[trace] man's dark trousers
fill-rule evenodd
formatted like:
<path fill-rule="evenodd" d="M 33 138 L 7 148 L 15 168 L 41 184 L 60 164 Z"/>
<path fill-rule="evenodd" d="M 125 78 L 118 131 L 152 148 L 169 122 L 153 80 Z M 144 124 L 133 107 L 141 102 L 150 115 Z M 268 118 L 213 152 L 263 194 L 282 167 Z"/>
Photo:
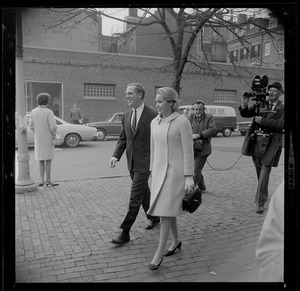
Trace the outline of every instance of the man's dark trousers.
<path fill-rule="evenodd" d="M 132 180 L 131 192 L 129 206 L 128 211 L 123 222 L 120 227 L 125 233 L 129 233 L 130 230 L 137 217 L 141 204 L 145 212 L 149 211 L 148 210 L 150 205 L 150 191 L 148 181 L 150 175 L 150 171 L 144 172 L 143 173 L 136 171 L 133 166 L 133 171 L 130 171 L 130 175 Z M 154 218 L 151 216 L 146 214 L 148 218 L 149 219 Z"/>
<path fill-rule="evenodd" d="M 194 149 L 194 185 L 198 185 L 199 189 L 202 191 L 206 189 L 206 188 L 203 175 L 202 176 L 202 171 L 205 164 L 207 160 L 208 155 L 202 156 L 201 154 L 201 150 Z"/>
<path fill-rule="evenodd" d="M 260 204 L 264 204 L 268 196 L 268 190 L 269 178 L 271 171 L 271 166 L 267 166 L 262 164 L 261 163 L 262 154 L 266 145 L 264 142 L 263 136 L 257 136 L 255 146 L 254 144 L 252 159 L 255 166 L 258 180 L 257 192 L 256 193 L 255 199 L 255 203 Z"/>

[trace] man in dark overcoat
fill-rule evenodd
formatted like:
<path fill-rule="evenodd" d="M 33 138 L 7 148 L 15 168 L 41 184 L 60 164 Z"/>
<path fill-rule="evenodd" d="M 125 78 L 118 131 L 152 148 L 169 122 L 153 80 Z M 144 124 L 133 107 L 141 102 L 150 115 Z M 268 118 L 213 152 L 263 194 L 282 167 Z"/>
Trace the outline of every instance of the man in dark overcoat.
<path fill-rule="evenodd" d="M 146 214 L 150 205 L 150 190 L 148 185 L 148 181 L 150 173 L 150 122 L 157 116 L 157 112 L 144 104 L 145 89 L 140 83 L 129 83 L 125 93 L 128 104 L 132 109 L 124 113 L 122 120 L 122 129 L 114 152 L 110 161 L 110 166 L 115 167 L 117 160 L 118 162 L 126 149 L 127 163 L 128 168 L 132 181 L 131 191 L 128 211 L 120 227 L 122 231 L 119 236 L 111 241 L 112 243 L 120 245 L 127 243 L 130 239 L 129 233 L 132 226 L 135 221 L 141 205 L 143 208 Z M 160 218 L 146 215 L 150 222 L 145 229 L 151 229 L 159 222 Z"/>
<path fill-rule="evenodd" d="M 251 153 L 253 162 L 255 166 L 258 180 L 258 183 L 255 200 L 257 213 L 264 213 L 264 205 L 268 195 L 268 189 L 269 177 L 272 167 L 277 167 L 279 162 L 280 157 L 282 150 L 282 140 L 284 125 L 284 104 L 279 98 L 283 93 L 283 88 L 280 82 L 275 82 L 268 86 L 268 99 L 256 105 L 260 106 L 258 114 L 256 106 L 248 107 L 249 97 L 244 94 L 242 97 L 242 103 L 239 110 L 242 117 L 254 117 L 252 128 L 252 138 Z"/>
<path fill-rule="evenodd" d="M 216 135 L 216 124 L 213 115 L 205 112 L 205 105 L 202 100 L 198 100 L 192 103 L 193 109 L 193 113 L 188 118 L 191 124 L 193 135 L 194 159 L 194 184 L 198 186 L 201 191 L 205 191 L 206 187 L 202 171 L 208 157 L 212 152 L 211 138 Z"/>

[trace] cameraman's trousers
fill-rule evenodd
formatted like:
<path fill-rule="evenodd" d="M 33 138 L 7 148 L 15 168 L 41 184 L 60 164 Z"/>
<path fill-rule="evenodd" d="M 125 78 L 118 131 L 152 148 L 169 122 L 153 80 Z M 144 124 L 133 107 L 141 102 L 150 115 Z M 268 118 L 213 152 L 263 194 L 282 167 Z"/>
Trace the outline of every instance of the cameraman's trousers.
<path fill-rule="evenodd" d="M 261 162 L 262 154 L 264 150 L 265 145 L 263 141 L 263 137 L 261 136 L 257 136 L 256 138 L 256 142 L 254 145 L 252 157 L 253 162 L 255 166 L 258 180 L 257 191 L 256 190 L 255 202 L 256 204 L 263 205 L 265 202 L 268 196 L 268 190 L 269 178 L 271 171 L 271 166 L 262 165 Z"/>

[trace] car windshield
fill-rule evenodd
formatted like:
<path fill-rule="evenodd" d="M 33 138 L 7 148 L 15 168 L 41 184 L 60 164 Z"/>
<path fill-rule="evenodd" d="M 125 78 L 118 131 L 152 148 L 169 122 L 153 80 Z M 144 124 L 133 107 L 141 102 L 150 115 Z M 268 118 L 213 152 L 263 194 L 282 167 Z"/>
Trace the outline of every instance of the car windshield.
<path fill-rule="evenodd" d="M 108 121 L 113 121 L 113 117 L 116 115 L 114 113 L 110 115 L 108 119 Z"/>
<path fill-rule="evenodd" d="M 111 115 L 108 119 L 109 122 L 121 122 L 122 120 L 123 113 L 115 113 Z"/>

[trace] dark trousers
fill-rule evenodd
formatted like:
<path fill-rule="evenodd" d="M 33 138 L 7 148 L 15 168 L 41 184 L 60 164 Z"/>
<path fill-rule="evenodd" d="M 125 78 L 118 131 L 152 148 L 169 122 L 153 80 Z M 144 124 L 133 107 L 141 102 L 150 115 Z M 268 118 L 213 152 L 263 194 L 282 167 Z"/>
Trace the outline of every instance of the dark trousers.
<path fill-rule="evenodd" d="M 271 171 L 271 166 L 262 165 L 261 163 L 262 153 L 264 149 L 265 146 L 264 141 L 262 136 L 257 136 L 255 146 L 254 144 L 252 159 L 256 169 L 256 171 L 258 182 L 255 199 L 255 203 L 260 204 L 264 204 L 268 196 L 268 190 L 269 178 Z"/>
<path fill-rule="evenodd" d="M 195 150 L 194 151 L 194 185 L 198 185 L 199 189 L 202 190 L 206 189 L 206 188 L 203 175 L 202 174 L 202 170 L 207 160 L 208 155 L 203 156 L 201 155 L 201 151 Z"/>
<path fill-rule="evenodd" d="M 128 211 L 123 222 L 120 227 L 124 232 L 129 233 L 130 230 L 137 217 L 141 204 L 145 212 L 149 211 L 148 210 L 150 205 L 150 191 L 148 181 L 150 175 L 150 171 L 145 173 L 141 173 L 135 170 L 130 172 L 132 181 L 131 192 Z M 148 219 L 154 218 L 151 216 L 147 214 L 146 215 Z"/>

